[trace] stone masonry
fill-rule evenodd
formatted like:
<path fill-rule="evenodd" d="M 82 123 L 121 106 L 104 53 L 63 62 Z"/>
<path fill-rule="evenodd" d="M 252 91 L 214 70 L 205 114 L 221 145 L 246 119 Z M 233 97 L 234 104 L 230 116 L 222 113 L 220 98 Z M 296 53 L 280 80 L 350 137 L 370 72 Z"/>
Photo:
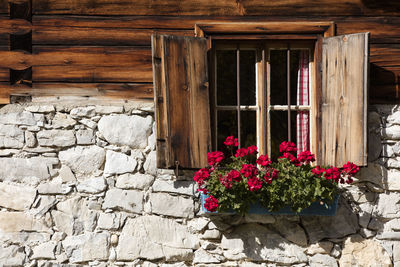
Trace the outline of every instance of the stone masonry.
<path fill-rule="evenodd" d="M 197 266 L 400 266 L 400 106 L 387 105 L 371 106 L 369 113 L 369 165 L 361 170 L 354 184 L 346 187 L 336 217 L 269 216 L 265 215 L 220 215 L 206 216 L 200 212 L 199 196 L 192 180 L 193 172 L 183 172 L 177 178 L 172 170 L 163 170 L 155 168 L 155 154 L 154 116 L 152 105 L 69 103 L 46 104 L 42 101 L 26 104 L 5 105 L 0 112 L 0 266 L 155 266 L 172 267 Z"/>

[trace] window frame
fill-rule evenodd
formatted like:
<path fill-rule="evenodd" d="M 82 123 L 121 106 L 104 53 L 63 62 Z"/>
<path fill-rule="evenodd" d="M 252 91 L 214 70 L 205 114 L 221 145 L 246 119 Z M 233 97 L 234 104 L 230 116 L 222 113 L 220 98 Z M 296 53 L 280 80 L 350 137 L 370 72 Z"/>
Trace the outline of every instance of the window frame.
<path fill-rule="evenodd" d="M 236 41 L 242 43 L 250 42 L 255 43 L 260 42 L 259 47 L 263 52 L 262 42 L 268 42 L 277 44 L 287 41 L 298 43 L 306 42 L 308 47 L 312 43 L 313 51 L 310 55 L 314 60 L 310 62 L 310 94 L 310 106 L 315 107 L 319 106 L 316 89 L 320 86 L 321 82 L 317 74 L 320 68 L 317 63 L 320 57 L 320 50 L 322 43 L 322 37 L 330 37 L 335 36 L 335 23 L 332 21 L 303 21 L 289 22 L 285 21 L 281 22 L 272 21 L 270 22 L 229 22 L 207 23 L 196 23 L 194 29 L 196 37 L 206 37 L 209 54 L 208 56 L 210 65 L 209 69 L 210 89 L 210 111 L 212 127 L 216 125 L 214 110 L 215 97 L 213 88 L 214 82 L 215 61 L 214 58 L 214 43 L 217 41 L 223 42 Z M 267 141 L 270 137 L 262 133 L 271 133 L 266 124 L 269 119 L 268 115 L 269 111 L 264 108 L 257 112 L 257 142 L 260 154 L 270 154 L 270 146 Z M 311 151 L 318 151 L 316 127 L 318 119 L 315 114 L 310 114 L 310 147 Z M 256 73 L 259 75 L 264 72 L 270 73 L 266 58 L 269 55 L 261 54 L 262 62 L 257 65 Z M 257 81 L 256 87 L 257 97 L 264 92 L 269 92 L 270 88 L 265 87 L 267 81 Z M 264 107 L 269 106 L 269 103 L 264 103 L 268 96 L 255 99 L 257 107 Z M 212 133 L 212 147 L 216 149 L 216 143 L 215 130 Z"/>
<path fill-rule="evenodd" d="M 209 60 L 210 64 L 209 73 L 210 81 L 210 107 L 212 127 L 212 139 L 214 149 L 217 149 L 218 130 L 217 123 L 217 112 L 223 110 L 237 111 L 238 121 L 238 135 L 240 144 L 240 112 L 245 111 L 256 111 L 256 123 L 257 145 L 261 154 L 266 154 L 271 155 L 271 139 L 270 112 L 274 110 L 289 110 L 293 111 L 300 110 L 308 110 L 310 115 L 309 128 L 310 126 L 310 149 L 312 149 L 316 138 L 312 134 L 312 130 L 314 126 L 312 118 L 315 107 L 313 107 L 313 89 L 315 86 L 315 77 L 311 76 L 316 72 L 310 70 L 315 66 L 313 59 L 314 41 L 282 40 L 277 41 L 268 39 L 250 40 L 233 40 L 214 40 L 211 47 Z M 271 89 L 270 80 L 270 50 L 287 50 L 288 48 L 291 50 L 309 50 L 309 81 L 310 85 L 309 90 L 310 99 L 309 100 L 310 104 L 306 106 L 294 104 L 289 105 L 270 105 L 270 93 Z M 217 100 L 217 72 L 216 51 L 227 50 L 239 50 L 254 50 L 256 55 L 255 70 L 256 74 L 255 87 L 255 105 L 218 105 Z M 237 96 L 239 100 L 239 85 L 237 92 Z"/>

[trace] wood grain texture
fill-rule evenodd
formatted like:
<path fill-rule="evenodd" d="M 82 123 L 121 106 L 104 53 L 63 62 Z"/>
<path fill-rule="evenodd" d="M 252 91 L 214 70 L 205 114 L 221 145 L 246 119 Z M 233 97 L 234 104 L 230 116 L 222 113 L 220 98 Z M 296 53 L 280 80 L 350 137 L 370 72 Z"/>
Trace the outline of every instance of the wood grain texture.
<path fill-rule="evenodd" d="M 32 54 L 29 53 L 24 51 L 0 51 L 0 68 L 7 69 L 22 70 L 30 67 L 33 63 L 33 58 Z"/>
<path fill-rule="evenodd" d="M 0 14 L 8 14 L 8 0 L 0 0 Z"/>
<path fill-rule="evenodd" d="M 35 45 L 55 45 L 59 44 L 68 45 L 108 45 L 119 46 L 123 45 L 136 46 L 151 46 L 151 35 L 155 33 L 176 35 L 181 36 L 193 36 L 193 30 L 176 30 L 142 29 L 112 28 L 100 28 L 78 27 L 63 27 L 51 26 L 41 27 L 35 26 L 32 33 L 32 43 Z"/>
<path fill-rule="evenodd" d="M 101 82 L 152 82 L 151 52 L 150 48 L 130 47 L 47 47 L 35 46 L 33 50 L 33 81 L 44 82 L 54 81 L 81 82 L 88 82 L 92 83 Z"/>
<path fill-rule="evenodd" d="M 9 72 L 10 72 L 8 67 L 1 67 L 0 65 L 0 82 L 9 82 Z M 4 46 L 0 46 L 0 54 L 8 51 L 8 47 Z M 0 58 L 2 59 L 1 55 Z"/>
<path fill-rule="evenodd" d="M 197 23 L 195 28 L 198 32 L 197 35 L 200 36 L 214 35 L 227 34 L 260 34 L 264 33 L 273 34 L 282 33 L 289 34 L 293 33 L 297 34 L 301 33 L 314 34 L 319 34 L 323 33 L 335 25 L 331 22 L 319 22 L 305 21 L 287 22 L 281 21 L 279 22 L 229 22 L 207 23 Z"/>
<path fill-rule="evenodd" d="M 56 83 L 34 83 L 32 87 L 16 86 L 10 86 L 10 94 L 15 95 L 49 96 L 81 96 L 106 98 L 129 99 L 142 99 L 153 100 L 153 85 L 150 83 L 143 84 L 129 83 Z"/>
<path fill-rule="evenodd" d="M 367 128 L 367 111 L 366 107 L 367 103 L 368 81 L 368 33 L 356 34 L 325 38 L 322 47 L 322 85 L 320 110 L 321 116 L 321 140 L 322 150 L 320 163 L 326 165 L 341 166 L 349 160 L 360 166 L 365 166 L 367 163 L 366 138 Z"/>
<path fill-rule="evenodd" d="M 170 168 L 175 166 L 177 161 L 180 167 L 187 168 L 199 168 L 207 166 L 207 153 L 211 147 L 210 117 L 209 106 L 208 81 L 207 58 L 207 46 L 205 38 L 183 37 L 161 35 L 153 37 L 153 55 L 155 98 L 157 133 L 157 144 L 162 146 L 159 153 L 157 148 L 157 162 L 159 168 Z"/>
<path fill-rule="evenodd" d="M 22 19 L 9 19 L 8 16 L 1 16 L 0 19 L 0 35 L 3 34 L 16 34 L 18 35 L 25 34 L 32 30 L 32 26 L 30 22 L 26 20 Z"/>
<path fill-rule="evenodd" d="M 8 83 L 2 82 L 0 82 L 0 104 L 9 104 L 10 102 L 10 87 L 11 87 Z"/>
<path fill-rule="evenodd" d="M 400 5 L 397 1 L 353 0 L 322 0 L 318 1 L 306 0 L 278 0 L 274 1 L 252 0 L 231 1 L 225 0 L 188 0 L 184 1 L 176 0 L 170 0 L 161 2 L 149 0 L 141 0 L 131 1 L 117 0 L 113 1 L 103 0 L 66 0 L 62 1 L 54 0 L 33 0 L 33 14 L 68 14 L 91 15 L 221 15 L 233 15 L 237 16 L 250 15 L 313 15 L 317 16 L 326 15 L 391 15 L 395 16 L 400 14 Z"/>

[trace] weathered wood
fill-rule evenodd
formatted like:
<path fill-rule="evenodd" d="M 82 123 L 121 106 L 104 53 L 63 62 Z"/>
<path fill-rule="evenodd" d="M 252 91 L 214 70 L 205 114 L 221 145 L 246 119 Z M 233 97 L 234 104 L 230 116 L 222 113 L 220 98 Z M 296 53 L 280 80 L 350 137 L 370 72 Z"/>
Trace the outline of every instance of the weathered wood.
<path fill-rule="evenodd" d="M 0 104 L 9 104 L 10 102 L 10 96 L 9 92 L 10 90 L 10 86 L 9 84 L 4 82 L 0 82 Z"/>
<path fill-rule="evenodd" d="M 321 114 L 321 138 L 322 152 L 319 164 L 341 166 L 349 160 L 360 166 L 367 165 L 367 121 L 368 63 L 368 33 L 361 33 L 327 38 L 323 39 L 322 62 L 322 90 L 320 110 Z"/>
<path fill-rule="evenodd" d="M 19 70 L 22 70 L 30 67 L 33 63 L 33 58 L 31 54 L 27 52 L 23 51 L 0 51 L 0 68 Z"/>
<path fill-rule="evenodd" d="M 225 22 L 244 22 L 248 23 L 287 22 L 306 21 L 315 22 L 320 21 L 324 22 L 329 21 L 334 21 L 336 26 L 336 34 L 339 35 L 365 31 L 370 32 L 370 43 L 393 43 L 400 42 L 400 17 L 385 17 L 347 16 L 343 17 L 333 16 L 311 16 L 307 17 L 298 15 L 294 16 L 275 16 L 219 17 L 187 16 L 178 17 L 176 16 L 131 16 L 117 17 L 95 16 L 66 16 L 33 16 L 33 42 L 37 44 L 57 44 L 57 38 L 68 41 L 71 44 L 79 44 L 79 35 L 75 31 L 83 34 L 82 38 L 90 38 L 90 42 L 97 43 L 91 35 L 97 36 L 98 39 L 104 38 L 104 34 L 111 30 L 116 34 L 126 31 L 129 35 L 133 29 L 151 30 L 149 29 L 159 30 L 163 29 L 168 30 L 184 30 L 193 31 L 195 24 L 205 24 Z M 87 37 L 85 37 L 85 29 L 92 34 Z M 51 38 L 46 36 L 45 34 L 51 35 Z M 114 41 L 118 44 L 118 40 Z"/>
<path fill-rule="evenodd" d="M 235 22 L 237 23 L 229 22 L 207 23 L 197 23 L 195 28 L 196 36 L 202 37 L 210 35 L 233 34 L 261 34 L 265 33 L 272 34 L 282 33 L 289 34 L 293 33 L 296 34 L 302 33 L 313 34 L 322 34 L 327 31 L 329 31 L 331 36 L 332 29 L 330 27 L 334 28 L 334 22 L 317 22 L 307 21 L 285 22 L 279 21 L 281 22 Z"/>
<path fill-rule="evenodd" d="M 99 83 L 95 84 L 91 83 L 34 83 L 32 88 L 24 86 L 10 86 L 9 91 L 11 95 L 20 95 L 43 96 L 86 96 L 126 99 L 144 99 L 153 100 L 153 85 L 150 83 L 143 84 L 119 83 Z"/>
<path fill-rule="evenodd" d="M 10 72 L 8 67 L 1 67 L 0 65 L 0 82 L 9 82 L 10 78 L 9 77 L 9 72 Z M 1 54 L 2 53 L 8 51 L 8 47 L 4 46 L 0 46 L 0 56 Z M 2 59 L 1 55 L 0 58 L 1 60 Z"/>
<path fill-rule="evenodd" d="M 16 35 L 25 34 L 32 30 L 32 26 L 30 22 L 26 20 L 22 19 L 10 19 L 6 16 L 2 16 L 1 18 L 0 16 L 0 34 L 18 34 Z"/>
<path fill-rule="evenodd" d="M 171 168 L 177 164 L 184 168 L 199 168 L 207 166 L 207 153 L 211 147 L 210 117 L 209 106 L 207 59 L 207 44 L 205 38 L 183 37 L 161 35 L 153 37 L 153 53 L 156 120 L 158 127 L 168 127 L 157 130 L 157 145 L 163 142 L 164 149 L 157 153 L 159 168 Z"/>
<path fill-rule="evenodd" d="M 371 63 L 381 68 L 391 71 L 400 75 L 400 44 L 371 44 L 370 49 L 370 63 Z"/>
<path fill-rule="evenodd" d="M 61 66 L 33 66 L 32 69 L 33 73 L 32 80 L 35 82 L 80 82 L 85 83 L 114 82 L 136 83 L 139 82 L 151 82 L 152 76 L 151 65 L 147 66 L 127 67 L 121 67 L 117 66 L 109 67 L 103 67 L 79 65 Z"/>
<path fill-rule="evenodd" d="M 33 81 L 47 81 L 92 82 L 152 82 L 151 52 L 149 48 L 127 47 L 45 47 L 35 46 L 33 50 L 34 54 L 33 67 Z"/>
<path fill-rule="evenodd" d="M 0 0 L 0 14 L 8 14 L 8 0 Z"/>
<path fill-rule="evenodd" d="M 316 16 L 327 15 L 391 15 L 395 16 L 400 14 L 399 8 L 400 4 L 396 1 L 370 1 L 348 0 L 323 0 L 319 1 L 305 0 L 301 1 L 291 0 L 263 1 L 264 0 L 243 0 L 239 2 L 235 1 L 221 0 L 217 1 L 209 0 L 188 0 L 184 1 L 176 0 L 170 0 L 161 2 L 148 0 L 127 1 L 121 0 L 110 1 L 106 0 L 82 0 L 78 1 L 68 0 L 61 1 L 57 0 L 33 0 L 33 10 L 34 14 L 69 14 L 92 15 L 221 15 L 233 15 L 237 16 L 250 15 L 314 15 Z"/>
<path fill-rule="evenodd" d="M 193 36 L 193 30 L 168 30 L 146 29 L 111 28 L 100 28 L 78 27 L 63 27 L 49 26 L 43 27 L 35 26 L 32 33 L 32 41 L 34 45 L 40 44 L 51 45 L 55 44 L 72 45 L 119 45 L 142 46 L 151 46 L 151 35 L 155 33 L 164 34 L 170 34 L 184 36 Z"/>

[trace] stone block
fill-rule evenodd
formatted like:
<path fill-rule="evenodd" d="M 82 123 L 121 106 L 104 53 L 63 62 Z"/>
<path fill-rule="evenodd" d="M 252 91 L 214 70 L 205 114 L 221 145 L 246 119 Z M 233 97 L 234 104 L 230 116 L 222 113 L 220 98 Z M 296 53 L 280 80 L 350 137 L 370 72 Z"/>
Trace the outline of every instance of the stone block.
<path fill-rule="evenodd" d="M 70 115 L 73 117 L 91 117 L 95 115 L 95 107 L 93 106 L 90 106 L 86 107 L 80 107 L 74 108 L 70 111 Z"/>
<path fill-rule="evenodd" d="M 78 146 L 59 152 L 59 157 L 61 162 L 69 167 L 76 174 L 90 174 L 98 170 L 103 164 L 105 160 L 105 152 L 103 148 L 96 146 Z"/>
<path fill-rule="evenodd" d="M 24 131 L 14 125 L 6 125 L 0 124 L 0 148 L 22 148 L 24 145 Z"/>
<path fill-rule="evenodd" d="M 117 145 L 126 145 L 132 148 L 145 148 L 147 145 L 147 139 L 151 132 L 151 128 L 153 120 L 151 116 L 144 117 L 133 115 L 134 116 L 122 115 L 111 115 L 109 116 L 105 116 L 101 118 L 98 124 L 98 128 L 100 132 L 109 143 Z"/>
<path fill-rule="evenodd" d="M 33 253 L 31 257 L 31 259 L 35 259 L 54 260 L 55 258 L 55 250 L 57 243 L 54 241 L 49 241 L 51 242 L 47 242 L 40 244 L 37 246 L 33 248 Z"/>
<path fill-rule="evenodd" d="M 83 129 L 76 131 L 76 133 L 77 145 L 87 145 L 94 144 L 95 142 L 95 138 L 93 130 L 89 129 Z"/>
<path fill-rule="evenodd" d="M 176 217 L 193 218 L 194 216 L 194 206 L 193 199 L 189 199 L 179 196 L 174 196 L 164 193 L 153 193 L 150 195 L 151 211 L 156 214 L 164 215 Z"/>
<path fill-rule="evenodd" d="M 190 181 L 168 181 L 157 179 L 156 179 L 153 184 L 152 186 L 153 192 L 165 192 L 179 194 L 192 196 L 195 192 L 194 191 L 194 182 Z"/>
<path fill-rule="evenodd" d="M 138 173 L 132 174 L 126 173 L 128 174 L 119 175 L 117 178 L 116 184 L 115 186 L 122 189 L 137 189 L 141 190 L 148 189 L 152 184 L 154 180 L 154 176 L 151 175 Z"/>
<path fill-rule="evenodd" d="M 21 125 L 35 126 L 37 122 L 37 121 L 34 116 L 31 112 L 24 111 L 22 112 L 12 112 L 8 113 L 0 114 L 0 124 L 4 124 Z"/>
<path fill-rule="evenodd" d="M 123 113 L 124 109 L 123 106 L 102 106 L 96 105 L 95 108 L 96 113 L 101 114 L 121 113 Z"/>
<path fill-rule="evenodd" d="M 76 139 L 73 131 L 71 130 L 44 130 L 37 133 L 37 139 L 40 146 L 44 146 L 44 147 L 48 146 L 53 147 L 51 146 L 62 147 L 66 147 L 70 146 L 75 145 L 76 141 Z"/>
<path fill-rule="evenodd" d="M 105 179 L 102 177 L 93 177 L 95 178 L 90 178 L 80 182 L 77 186 L 77 191 L 79 192 L 93 194 L 99 193 L 105 191 L 105 190 L 107 187 L 107 185 Z"/>
<path fill-rule="evenodd" d="M 78 123 L 70 116 L 70 115 L 62 113 L 56 113 L 54 117 L 51 121 L 51 125 L 54 129 L 65 128 L 70 128 Z"/>
<path fill-rule="evenodd" d="M 377 266 L 386 267 L 392 266 L 392 262 L 389 255 L 381 245 L 376 241 L 369 239 L 365 239 L 358 235 L 354 235 L 349 237 L 345 240 L 343 249 L 342 250 L 342 254 L 339 261 L 340 266 L 353 266 L 357 267 L 368 266 Z"/>
<path fill-rule="evenodd" d="M 197 237 L 189 232 L 186 226 L 182 225 L 171 219 L 163 218 L 156 216 L 142 216 L 132 219 L 128 219 L 122 231 L 119 239 L 119 243 L 117 247 L 117 259 L 119 260 L 130 261 L 139 258 L 148 260 L 165 259 L 171 259 L 183 257 L 187 257 L 189 252 L 191 254 L 193 249 L 197 249 L 200 245 Z"/>
<path fill-rule="evenodd" d="M 137 165 L 137 161 L 133 158 L 128 156 L 125 154 L 108 150 L 106 156 L 106 161 L 104 169 L 104 173 L 107 177 L 116 174 L 120 174 L 129 173 L 134 171 Z"/>
<path fill-rule="evenodd" d="M 141 213 L 143 209 L 143 192 L 134 190 L 109 189 L 106 194 L 102 207 L 104 209 L 108 209 L 121 210 L 129 212 L 137 213 Z"/>
<path fill-rule="evenodd" d="M 102 233 L 87 233 L 80 235 L 74 236 L 70 236 L 66 237 L 62 244 L 64 248 L 69 259 L 69 263 L 80 263 L 89 261 L 102 260 L 108 260 L 109 254 L 109 239 L 110 237 L 108 233 Z"/>
<path fill-rule="evenodd" d="M 0 183 L 0 206 L 10 209 L 21 211 L 28 210 L 31 206 L 36 196 L 36 191 L 33 187 L 18 185 L 13 185 L 5 183 Z"/>

